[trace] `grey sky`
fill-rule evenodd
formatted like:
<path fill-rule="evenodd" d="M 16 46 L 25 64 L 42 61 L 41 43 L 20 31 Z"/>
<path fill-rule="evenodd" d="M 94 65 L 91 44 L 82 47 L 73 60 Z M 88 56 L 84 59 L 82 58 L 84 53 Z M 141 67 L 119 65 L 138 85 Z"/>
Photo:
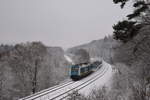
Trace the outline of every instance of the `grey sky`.
<path fill-rule="evenodd" d="M 41 41 L 48 46 L 60 46 L 65 48 L 89 42 L 92 40 L 103 38 L 105 35 L 112 34 L 112 25 L 118 21 L 119 19 L 121 20 L 131 9 L 126 8 L 128 9 L 121 10 L 119 6 L 112 3 L 113 0 L 0 0 L 0 43 L 14 43 L 30 41 Z"/>

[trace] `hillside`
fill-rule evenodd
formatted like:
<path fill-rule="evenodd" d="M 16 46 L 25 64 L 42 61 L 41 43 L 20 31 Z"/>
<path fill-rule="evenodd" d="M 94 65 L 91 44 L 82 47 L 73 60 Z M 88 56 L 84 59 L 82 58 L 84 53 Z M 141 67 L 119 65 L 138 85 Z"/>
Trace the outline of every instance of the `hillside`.
<path fill-rule="evenodd" d="M 67 52 L 68 53 L 74 54 L 78 49 L 84 49 L 89 53 L 90 57 L 102 57 L 105 61 L 110 62 L 110 60 L 113 55 L 113 49 L 119 44 L 110 36 L 106 37 L 104 39 L 94 40 L 89 43 L 81 45 L 71 48 L 68 49 Z"/>

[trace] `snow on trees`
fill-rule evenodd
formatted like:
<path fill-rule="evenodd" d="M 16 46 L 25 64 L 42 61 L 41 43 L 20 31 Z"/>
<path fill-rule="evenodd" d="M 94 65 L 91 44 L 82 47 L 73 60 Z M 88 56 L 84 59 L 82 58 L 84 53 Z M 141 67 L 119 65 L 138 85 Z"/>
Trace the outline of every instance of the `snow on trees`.
<path fill-rule="evenodd" d="M 20 84 L 20 88 L 21 86 L 22 90 L 25 90 L 30 91 L 30 89 L 32 89 L 31 92 L 34 93 L 36 92 L 37 88 L 37 77 L 38 71 L 41 66 L 41 63 L 44 58 L 45 52 L 46 54 L 46 49 L 44 45 L 42 43 L 38 42 L 33 42 L 31 43 L 23 44 L 19 44 L 14 47 L 14 50 L 11 51 L 10 54 L 11 55 L 8 61 L 9 65 L 13 68 L 12 69 L 15 73 L 18 78 L 18 80 L 23 84 Z"/>
<path fill-rule="evenodd" d="M 74 52 L 74 57 L 73 57 L 75 64 L 86 63 L 88 63 L 90 61 L 90 57 L 88 52 L 84 49 L 79 49 Z"/>

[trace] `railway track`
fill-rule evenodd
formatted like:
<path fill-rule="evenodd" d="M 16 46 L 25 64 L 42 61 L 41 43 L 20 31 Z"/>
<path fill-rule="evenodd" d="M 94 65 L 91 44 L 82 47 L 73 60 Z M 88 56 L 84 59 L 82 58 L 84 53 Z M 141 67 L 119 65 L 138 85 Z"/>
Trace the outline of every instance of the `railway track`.
<path fill-rule="evenodd" d="M 73 88 L 57 96 L 53 98 L 47 100 L 65 100 L 69 95 L 70 94 L 71 94 L 73 90 L 76 91 L 78 91 L 89 85 L 98 79 L 103 76 L 108 69 L 108 67 L 104 69 L 102 73 L 101 73 L 91 80 L 89 80 L 81 84 L 80 85 Z"/>
<path fill-rule="evenodd" d="M 34 94 L 30 96 L 29 96 L 26 97 L 18 100 L 51 100 L 58 99 L 58 100 L 67 98 L 68 97 L 68 93 L 72 93 L 70 92 L 74 90 L 79 90 L 85 87 L 93 82 L 99 78 L 104 75 L 107 70 L 106 68 L 102 66 L 101 68 L 101 72 L 97 73 L 95 73 L 93 77 L 91 74 L 92 77 L 88 79 L 88 77 L 84 78 L 83 81 L 85 81 L 80 84 L 78 84 L 77 83 L 79 82 L 77 81 L 78 82 L 74 82 L 70 80 L 63 83 L 59 85 L 57 85 L 53 87 L 49 88 Z M 64 90 L 65 92 L 58 94 L 60 95 L 54 96 L 54 97 L 50 95 L 52 93 L 59 90 L 64 89 L 66 89 L 64 88 L 68 86 L 75 86 L 75 87 L 71 87 L 73 88 L 66 90 L 68 91 Z M 73 84 L 77 84 L 75 85 Z"/>
<path fill-rule="evenodd" d="M 62 88 L 63 87 L 67 86 L 73 83 L 74 82 L 70 80 L 68 81 L 67 81 L 61 84 L 55 86 L 41 91 L 34 94 L 21 99 L 18 100 L 33 100 L 38 98 L 42 96 L 57 90 Z"/>

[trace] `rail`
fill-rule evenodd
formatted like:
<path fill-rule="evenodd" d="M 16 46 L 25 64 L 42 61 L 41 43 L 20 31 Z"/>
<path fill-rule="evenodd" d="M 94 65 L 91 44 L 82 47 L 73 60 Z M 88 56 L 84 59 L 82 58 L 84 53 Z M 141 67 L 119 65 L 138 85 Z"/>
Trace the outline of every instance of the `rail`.
<path fill-rule="evenodd" d="M 63 99 L 68 97 L 68 93 L 69 93 L 74 90 L 76 90 L 74 89 L 80 90 L 90 84 L 95 81 L 99 78 L 104 75 L 108 68 L 107 69 L 103 66 L 102 65 L 101 72 L 102 73 L 98 73 L 97 75 L 97 73 L 89 79 L 84 82 L 83 83 L 76 86 L 71 89 L 68 90 L 63 92 L 63 93 L 60 94 L 54 97 L 48 97 L 49 99 L 47 100 L 53 100 L 59 97 L 61 98 L 59 99 Z M 57 85 L 55 86 L 44 90 L 36 93 L 34 94 L 18 100 L 33 100 L 37 99 L 35 100 L 42 98 L 44 96 L 48 95 L 53 92 L 58 90 L 62 90 L 61 89 L 66 87 L 70 85 L 76 84 L 78 82 L 74 82 L 70 80 L 71 81 L 67 81 L 59 85 Z M 101 66 L 100 64 L 99 66 Z"/>

